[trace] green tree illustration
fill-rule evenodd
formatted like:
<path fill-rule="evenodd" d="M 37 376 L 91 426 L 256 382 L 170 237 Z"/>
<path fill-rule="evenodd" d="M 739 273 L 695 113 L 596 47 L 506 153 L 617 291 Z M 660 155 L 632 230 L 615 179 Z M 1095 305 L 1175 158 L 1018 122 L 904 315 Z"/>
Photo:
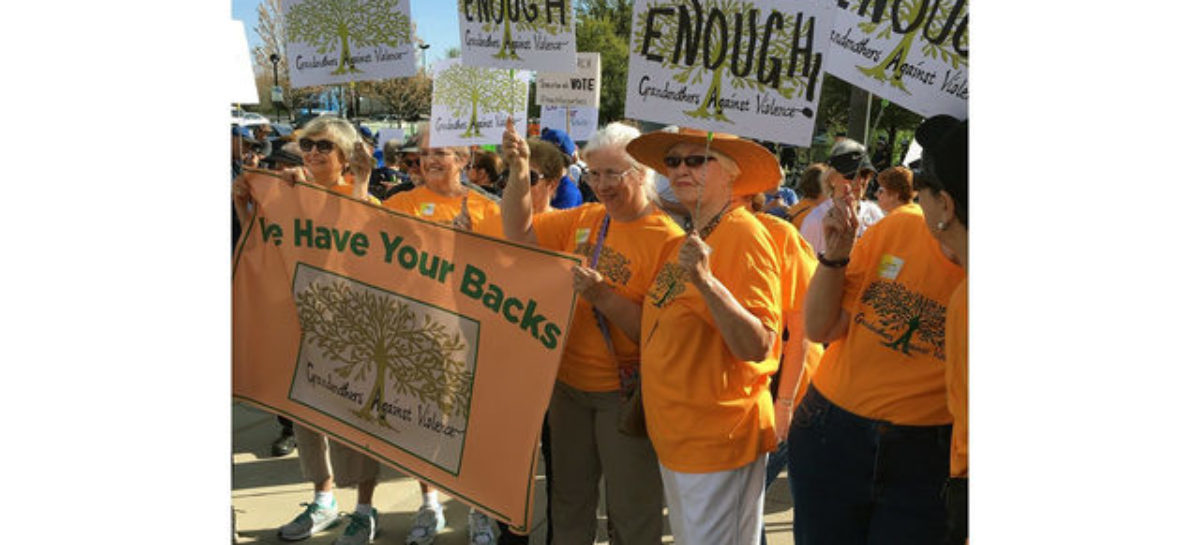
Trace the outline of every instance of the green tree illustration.
<path fill-rule="evenodd" d="M 787 99 L 791 99 L 817 83 L 818 69 L 813 68 L 806 77 L 799 68 L 788 78 L 787 61 L 791 55 L 791 31 L 794 27 L 796 14 L 784 14 L 781 30 L 774 33 L 766 56 L 785 59 L 778 85 L 769 86 L 757 79 L 757 66 L 763 33 L 760 28 L 755 37 L 755 52 L 752 59 L 746 59 L 745 49 L 749 49 L 752 10 L 755 11 L 756 25 L 763 25 L 770 12 L 759 9 L 753 2 L 742 0 L 691 0 L 691 8 L 677 0 L 652 3 L 645 10 L 637 15 L 634 44 L 639 51 L 644 42 L 649 11 L 655 8 L 674 8 L 676 15 L 656 17 L 654 30 L 661 35 L 650 43 L 649 53 L 662 57 L 664 67 L 675 72 L 671 79 L 684 84 L 700 84 L 706 74 L 711 74 L 709 85 L 698 109 L 683 112 L 690 117 L 732 122 L 725 114 L 721 105 L 722 83 L 726 77 L 734 89 L 751 89 L 761 93 L 773 90 Z M 728 49 L 721 56 L 716 30 L 711 48 L 705 44 L 704 32 L 709 15 L 715 9 L 724 12 L 730 37 Z M 690 39 L 699 39 L 699 51 L 694 59 L 689 59 L 686 45 L 676 46 L 677 40 L 691 31 Z M 734 45 L 735 19 L 740 13 L 743 22 L 742 39 L 736 50 Z M 710 70 L 705 64 L 705 48 L 710 48 L 709 55 L 720 56 L 720 61 Z M 692 28 L 680 28 L 682 11 L 687 12 Z M 800 30 L 802 39 L 813 31 L 811 20 Z M 735 67 L 735 56 L 739 59 L 741 67 Z M 813 112 L 809 110 L 804 113 L 811 118 Z M 744 72 L 740 75 L 736 73 L 737 68 Z M 813 61 L 819 63 L 819 54 Z M 697 24 L 698 19 L 705 24 Z"/>
<path fill-rule="evenodd" d="M 470 111 L 470 118 L 466 132 L 459 136 L 466 138 L 482 136 L 478 123 L 478 111 L 523 111 L 526 107 L 527 90 L 523 82 L 500 70 L 472 66 L 460 63 L 448 67 L 436 75 L 437 87 L 433 104 L 448 107 L 455 116 L 464 116 Z"/>
<path fill-rule="evenodd" d="M 437 405 L 442 413 L 454 417 L 466 416 L 469 405 L 473 372 L 469 371 L 465 359 L 466 344 L 459 333 L 450 334 L 445 324 L 431 319 L 427 313 L 420 321 L 408 304 L 395 297 L 354 288 L 344 281 L 314 282 L 297 295 L 296 302 L 304 341 L 321 350 L 322 356 L 338 365 L 333 371 L 344 379 L 365 380 L 371 376 L 372 387 L 362 408 L 353 414 L 391 429 L 383 409 L 383 394 L 389 384 L 394 392 L 418 398 L 423 402 Z"/>
<path fill-rule="evenodd" d="M 410 22 L 408 17 L 398 10 L 398 0 L 305 0 L 290 9 L 286 15 L 286 25 L 289 40 L 316 47 L 320 55 L 339 50 L 339 62 L 332 75 L 361 72 L 352 62 L 351 47 L 366 47 L 384 45 L 395 47 L 410 40 Z"/>
<path fill-rule="evenodd" d="M 863 293 L 861 300 L 872 307 L 880 318 L 881 325 L 899 332 L 892 341 L 883 343 L 886 347 L 898 350 L 906 355 L 910 354 L 910 346 L 914 337 L 932 345 L 935 357 L 944 360 L 945 306 L 923 295 L 909 290 L 898 282 L 874 281 Z"/>
<path fill-rule="evenodd" d="M 920 50 L 923 58 L 940 59 L 944 62 L 949 62 L 954 69 L 968 65 L 967 57 L 956 52 L 952 46 L 954 29 L 946 29 L 947 24 L 957 25 L 960 18 L 965 19 L 968 7 L 965 0 L 961 6 L 961 13 L 956 9 L 952 0 L 934 0 L 931 9 L 929 0 L 896 0 L 902 3 L 898 6 L 897 19 L 904 22 L 904 26 L 912 28 L 878 65 L 869 68 L 858 66 L 860 72 L 879 81 L 887 81 L 891 86 L 899 89 L 907 94 L 911 94 L 904 84 L 901 69 L 908 61 L 909 54 L 917 37 L 922 35 L 926 16 L 935 18 L 928 27 L 943 38 L 937 45 L 923 38 Z M 870 19 L 858 25 L 861 30 L 879 40 L 891 39 L 893 31 L 892 20 L 886 16 L 877 23 Z M 964 29 L 962 39 L 963 44 L 969 43 L 969 31 Z M 955 21 L 949 21 L 950 15 L 955 15 Z M 953 4 L 946 6 L 943 2 Z"/>
<path fill-rule="evenodd" d="M 665 263 L 656 278 L 647 296 L 655 307 L 660 308 L 672 301 L 686 290 L 688 280 L 686 270 L 676 262 Z"/>
<path fill-rule="evenodd" d="M 491 32 L 502 29 L 501 49 L 492 57 L 498 59 L 521 60 L 512 44 L 514 31 L 523 32 L 537 31 L 556 36 L 561 32 L 569 32 L 569 25 L 560 25 L 553 20 L 552 13 L 547 10 L 541 11 L 530 21 L 530 17 L 523 17 L 520 12 L 534 13 L 526 3 L 520 0 L 495 0 L 491 2 L 476 0 L 475 4 L 479 7 L 480 11 L 472 16 L 482 13 L 483 24 L 481 28 L 484 32 Z M 465 0 L 459 0 L 458 4 L 460 13 L 466 13 L 469 8 Z M 566 0 L 564 10 L 568 14 L 573 13 L 572 0 Z M 502 19 L 500 23 L 495 22 L 491 15 L 493 6 Z"/>

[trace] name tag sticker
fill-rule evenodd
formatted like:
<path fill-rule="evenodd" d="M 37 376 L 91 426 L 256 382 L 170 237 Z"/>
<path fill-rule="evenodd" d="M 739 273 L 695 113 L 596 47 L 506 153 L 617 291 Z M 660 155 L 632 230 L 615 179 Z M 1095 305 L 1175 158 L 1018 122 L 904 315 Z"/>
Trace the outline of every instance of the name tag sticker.
<path fill-rule="evenodd" d="M 435 203 L 422 203 L 420 209 L 421 214 L 424 216 L 433 216 L 435 209 Z"/>
<path fill-rule="evenodd" d="M 575 245 L 586 243 L 590 235 L 590 228 L 577 228 L 575 234 Z"/>
<path fill-rule="evenodd" d="M 885 279 L 894 280 L 897 278 L 904 264 L 904 260 L 898 257 L 886 253 L 881 259 L 878 269 L 878 276 Z"/>

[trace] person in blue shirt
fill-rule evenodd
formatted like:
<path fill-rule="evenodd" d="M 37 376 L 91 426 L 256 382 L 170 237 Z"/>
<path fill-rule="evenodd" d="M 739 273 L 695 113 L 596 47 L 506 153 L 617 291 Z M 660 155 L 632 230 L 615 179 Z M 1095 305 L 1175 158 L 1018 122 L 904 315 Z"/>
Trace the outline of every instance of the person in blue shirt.
<path fill-rule="evenodd" d="M 583 198 L 578 185 L 568 175 L 564 174 L 550 204 L 555 209 L 566 209 L 576 207 L 582 204 Z M 564 131 L 546 128 L 541 133 L 540 139 L 556 146 L 567 158 L 567 164 L 575 163 L 576 153 L 576 148 L 574 143 Z"/>

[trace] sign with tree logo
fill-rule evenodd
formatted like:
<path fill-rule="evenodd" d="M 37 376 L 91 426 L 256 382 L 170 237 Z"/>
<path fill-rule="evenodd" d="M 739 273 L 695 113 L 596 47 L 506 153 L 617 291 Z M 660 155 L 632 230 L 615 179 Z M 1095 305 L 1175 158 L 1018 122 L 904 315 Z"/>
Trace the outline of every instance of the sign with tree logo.
<path fill-rule="evenodd" d="M 599 53 L 589 52 L 577 53 L 577 70 L 569 73 L 555 72 L 538 72 L 536 80 L 536 104 L 544 106 L 559 106 L 599 108 L 601 83 L 601 58 Z"/>
<path fill-rule="evenodd" d="M 451 494 L 496 518 L 526 530 L 530 528 L 539 436 L 574 308 L 571 267 L 579 258 L 463 232 L 403 215 L 304 183 L 289 186 L 265 171 L 250 171 L 250 190 L 257 209 L 245 230 L 233 262 L 233 397 L 288 417 Z"/>
<path fill-rule="evenodd" d="M 807 147 L 811 141 L 819 97 L 825 41 L 821 39 L 829 25 L 830 10 L 783 0 L 637 0 L 634 6 L 625 112 L 627 117 L 734 134 Z"/>
<path fill-rule="evenodd" d="M 523 134 L 526 129 L 529 72 L 496 69 L 469 65 L 456 58 L 438 62 L 434 67 L 430 143 L 432 147 L 496 144 L 501 143 L 507 118 L 511 115 L 518 132 Z"/>
<path fill-rule="evenodd" d="M 860 1 L 836 0 L 836 19 L 830 34 L 828 73 L 926 117 L 944 114 L 966 119 L 968 111 L 968 0 L 892 0 Z"/>
<path fill-rule="evenodd" d="M 408 0 L 284 0 L 285 25 L 287 38 L 286 49 L 290 66 L 291 86 L 299 87 L 413 76 L 417 73 L 411 33 L 412 25 Z"/>
<path fill-rule="evenodd" d="M 587 141 L 598 129 L 599 108 L 594 107 L 541 106 L 540 123 L 543 128 L 547 128 L 561 130 L 568 134 L 573 141 Z M 568 114 L 570 122 L 568 126 Z"/>
<path fill-rule="evenodd" d="M 458 8 L 462 58 L 465 63 L 474 66 L 564 72 L 573 72 L 575 68 L 574 2 L 570 0 L 457 0 Z"/>

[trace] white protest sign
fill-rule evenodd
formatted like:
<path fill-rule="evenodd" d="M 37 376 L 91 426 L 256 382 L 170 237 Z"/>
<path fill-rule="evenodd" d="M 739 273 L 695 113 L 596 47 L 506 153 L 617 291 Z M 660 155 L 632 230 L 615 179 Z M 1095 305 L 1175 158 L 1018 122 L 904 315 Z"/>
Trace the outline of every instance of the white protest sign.
<path fill-rule="evenodd" d="M 946 114 L 962 119 L 968 115 L 968 0 L 880 0 L 857 4 L 844 0 L 829 1 L 836 6 L 837 17 L 829 35 L 828 72 L 854 85 L 926 117 Z"/>
<path fill-rule="evenodd" d="M 574 2 L 570 0 L 457 0 L 462 58 L 467 65 L 544 71 L 570 72 L 575 70 Z"/>
<path fill-rule="evenodd" d="M 540 124 L 543 129 L 547 128 L 561 130 L 568 134 L 573 141 L 586 141 L 598 130 L 599 109 L 591 107 L 570 107 L 545 105 L 541 107 Z M 570 123 L 568 124 L 568 109 Z"/>
<path fill-rule="evenodd" d="M 402 143 L 408 140 L 408 136 L 404 129 L 396 128 L 381 128 L 377 136 L 376 150 L 382 150 L 387 141 L 395 139 L 400 141 Z"/>
<path fill-rule="evenodd" d="M 539 72 L 536 81 L 536 104 L 541 105 L 550 105 L 598 108 L 600 99 L 601 71 L 601 59 L 599 53 L 576 52 L 577 70 L 571 73 L 553 72 Z"/>
<path fill-rule="evenodd" d="M 467 65 L 456 58 L 438 62 L 434 67 L 430 143 L 431 147 L 458 146 L 501 143 L 507 117 L 512 116 L 519 134 L 525 134 L 529 72 L 505 70 Z"/>
<path fill-rule="evenodd" d="M 637 0 L 634 5 L 625 111 L 627 117 L 802 146 L 810 146 L 818 104 L 823 60 L 833 9 L 795 0 Z"/>
<path fill-rule="evenodd" d="M 292 87 L 300 87 L 412 76 L 416 74 L 416 62 L 413 50 L 409 0 L 282 0 Z"/>

